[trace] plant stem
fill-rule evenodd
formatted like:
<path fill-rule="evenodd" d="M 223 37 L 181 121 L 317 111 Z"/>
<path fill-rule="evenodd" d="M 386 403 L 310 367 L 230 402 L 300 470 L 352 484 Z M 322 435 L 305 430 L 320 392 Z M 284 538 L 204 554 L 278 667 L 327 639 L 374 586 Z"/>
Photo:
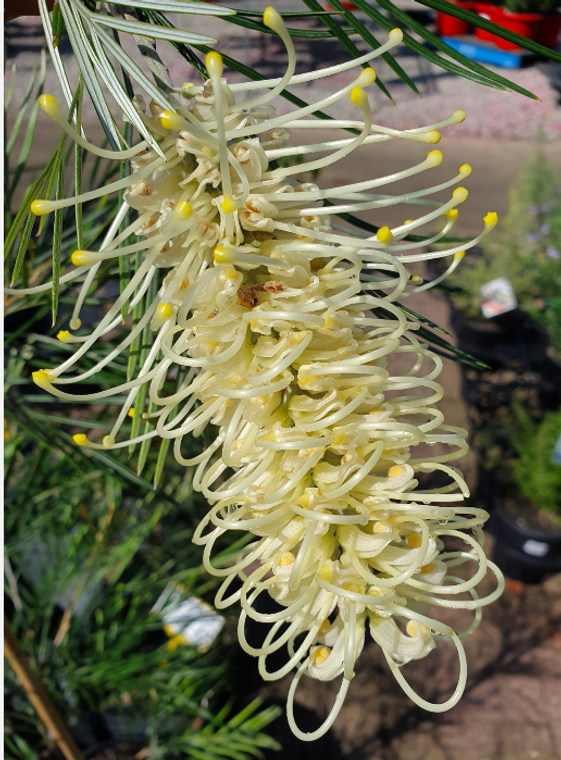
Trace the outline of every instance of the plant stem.
<path fill-rule="evenodd" d="M 5 655 L 24 689 L 30 701 L 62 753 L 67 760 L 83 760 L 82 756 L 72 739 L 67 729 L 53 706 L 47 693 L 39 679 L 33 671 L 18 642 L 6 618 L 4 618 L 4 639 Z"/>

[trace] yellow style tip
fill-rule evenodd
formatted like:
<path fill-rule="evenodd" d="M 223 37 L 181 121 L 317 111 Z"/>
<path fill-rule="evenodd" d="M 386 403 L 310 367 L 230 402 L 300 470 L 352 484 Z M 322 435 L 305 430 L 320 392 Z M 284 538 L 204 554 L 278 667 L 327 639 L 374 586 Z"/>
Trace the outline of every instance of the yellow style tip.
<path fill-rule="evenodd" d="M 43 94 L 39 98 L 39 104 L 43 111 L 52 119 L 57 120 L 61 115 L 61 114 L 57 99 L 53 95 Z"/>
<path fill-rule="evenodd" d="M 389 39 L 396 43 L 396 44 L 402 41 L 403 39 L 403 32 L 400 28 L 395 28 L 390 31 L 388 35 Z"/>
<path fill-rule="evenodd" d="M 210 76 L 222 77 L 223 69 L 223 60 L 221 55 L 216 51 L 210 51 L 206 56 L 205 61 L 206 67 Z"/>
<path fill-rule="evenodd" d="M 165 320 L 169 319 L 173 315 L 174 311 L 173 307 L 169 304 L 161 304 L 157 307 L 156 314 Z"/>
<path fill-rule="evenodd" d="M 129 417 L 133 418 L 135 413 L 135 408 L 133 407 L 131 407 L 127 413 Z"/>
<path fill-rule="evenodd" d="M 69 338 L 71 338 L 71 335 L 69 331 L 65 330 L 60 330 L 57 335 L 57 339 L 64 343 L 66 343 L 70 342 Z"/>
<path fill-rule="evenodd" d="M 219 264 L 223 264 L 230 263 L 231 258 L 228 249 L 222 246 L 217 246 L 214 250 L 213 255 L 215 263 Z"/>
<path fill-rule="evenodd" d="M 73 436 L 73 441 L 79 446 L 86 446 L 90 443 L 86 435 L 82 433 L 80 433 Z"/>
<path fill-rule="evenodd" d="M 271 6 L 268 6 L 265 10 L 263 14 L 263 24 L 274 31 L 277 31 L 279 28 L 284 26 L 282 19 L 278 12 Z"/>
<path fill-rule="evenodd" d="M 193 211 L 191 204 L 187 201 L 179 201 L 174 208 L 173 212 L 176 217 L 180 220 L 184 220 L 188 218 L 192 215 Z"/>
<path fill-rule="evenodd" d="M 463 203 L 467 199 L 468 195 L 468 191 L 463 187 L 458 187 L 453 191 L 452 196 L 457 203 Z"/>
<path fill-rule="evenodd" d="M 360 87 L 365 87 L 371 84 L 375 81 L 377 76 L 375 71 L 370 67 L 366 67 L 361 73 L 358 78 L 357 85 Z"/>
<path fill-rule="evenodd" d="M 166 110 L 160 116 L 160 122 L 163 127 L 171 131 L 177 131 L 181 130 L 184 126 L 184 119 L 178 114 L 172 111 Z"/>
<path fill-rule="evenodd" d="M 393 239 L 393 235 L 388 227 L 384 226 L 377 231 L 376 237 L 379 242 L 386 244 L 390 244 Z"/>
<path fill-rule="evenodd" d="M 36 216 L 40 216 L 44 215 L 48 213 L 52 210 L 50 201 L 39 199 L 32 201 L 30 208 L 31 212 Z"/>
<path fill-rule="evenodd" d="M 470 165 L 466 163 L 459 167 L 459 173 L 463 174 L 465 178 L 466 177 L 470 175 L 472 171 L 472 169 Z"/>
<path fill-rule="evenodd" d="M 460 109 L 453 111 L 452 117 L 454 118 L 454 123 L 459 123 L 463 122 L 466 118 L 466 115 L 464 111 Z"/>
<path fill-rule="evenodd" d="M 427 157 L 427 161 L 430 167 L 433 168 L 441 164 L 443 157 L 443 153 L 439 150 L 433 150 L 428 153 Z"/>
<path fill-rule="evenodd" d="M 364 91 L 361 87 L 357 85 L 351 90 L 350 97 L 351 102 L 360 107 L 360 106 L 364 104 L 366 100 L 366 96 Z"/>
<path fill-rule="evenodd" d="M 455 222 L 459 215 L 459 213 L 457 209 L 448 209 L 450 210 L 446 211 L 444 215 L 447 217 L 448 221 Z"/>
<path fill-rule="evenodd" d="M 173 306 L 170 304 L 160 304 L 157 308 L 151 323 L 151 329 L 156 330 L 160 328 L 165 322 L 173 316 L 174 312 Z"/>
<path fill-rule="evenodd" d="M 237 208 L 237 206 L 233 199 L 229 198 L 225 198 L 221 204 L 221 208 L 225 214 L 233 213 Z"/>
<path fill-rule="evenodd" d="M 489 212 L 484 218 L 484 222 L 486 226 L 490 227 L 494 227 L 498 222 L 498 216 L 496 212 Z"/>
<path fill-rule="evenodd" d="M 41 387 L 49 386 L 52 384 L 50 376 L 47 370 L 42 369 L 36 371 L 32 373 L 32 378 L 34 383 Z"/>
<path fill-rule="evenodd" d="M 70 328 L 73 330 L 77 330 L 81 327 L 82 323 L 80 319 L 76 318 L 77 319 L 71 319 L 70 324 Z"/>
<path fill-rule="evenodd" d="M 108 435 L 103 438 L 102 443 L 104 447 L 104 448 L 109 449 L 115 444 L 115 439 Z"/>
<path fill-rule="evenodd" d="M 465 255 L 465 250 L 457 252 L 454 255 L 454 259 L 458 261 L 463 259 L 463 258 Z"/>
<path fill-rule="evenodd" d="M 86 265 L 91 263 L 96 259 L 93 259 L 91 254 L 89 251 L 81 250 L 77 250 L 72 253 L 71 258 L 71 263 L 75 266 L 81 266 Z"/>
<path fill-rule="evenodd" d="M 430 144 L 436 144 L 440 143 L 441 139 L 441 135 L 438 131 L 434 130 L 431 131 L 427 133 L 426 134 L 426 142 Z"/>

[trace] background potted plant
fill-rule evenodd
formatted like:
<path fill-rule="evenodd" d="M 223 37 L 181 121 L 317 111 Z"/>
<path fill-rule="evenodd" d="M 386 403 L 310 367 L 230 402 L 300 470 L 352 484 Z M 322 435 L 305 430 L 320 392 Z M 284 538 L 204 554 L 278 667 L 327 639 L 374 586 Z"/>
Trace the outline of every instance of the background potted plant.
<path fill-rule="evenodd" d="M 520 401 L 514 399 L 506 429 L 512 455 L 503 458 L 499 466 L 498 491 L 496 495 L 491 525 L 495 538 L 494 559 L 508 577 L 528 583 L 539 582 L 545 574 L 561 571 L 561 455 L 556 453 L 561 439 L 561 409 L 547 413 L 540 422 L 535 423 Z"/>
<path fill-rule="evenodd" d="M 509 211 L 495 238 L 465 261 L 460 275 L 450 279 L 453 284 L 462 285 L 463 291 L 451 294 L 452 323 L 459 348 L 489 366 L 485 371 L 462 367 L 462 387 L 475 440 L 475 448 L 480 453 L 479 497 L 485 499 L 494 489 L 494 467 L 489 465 L 489 451 L 498 445 L 503 448 L 504 428 L 513 394 L 517 394 L 537 420 L 561 406 L 561 195 L 557 179 L 543 154 L 537 152 L 511 187 Z M 505 276 L 511 284 L 519 307 L 489 319 L 482 316 L 480 287 Z"/>
<path fill-rule="evenodd" d="M 554 47 L 561 27 L 561 18 L 557 10 L 559 6 L 559 0 L 505 0 L 504 5 L 499 6 L 477 3 L 477 11 L 479 15 L 493 22 L 510 31 L 549 47 Z M 494 42 L 500 49 L 521 50 L 518 45 L 482 29 L 476 28 L 475 33 L 479 39 Z"/>

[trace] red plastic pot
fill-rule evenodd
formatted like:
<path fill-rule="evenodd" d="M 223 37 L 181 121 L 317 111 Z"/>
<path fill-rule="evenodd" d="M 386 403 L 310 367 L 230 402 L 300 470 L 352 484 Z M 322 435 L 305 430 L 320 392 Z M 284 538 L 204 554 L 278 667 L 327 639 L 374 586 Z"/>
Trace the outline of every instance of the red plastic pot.
<path fill-rule="evenodd" d="M 458 36 L 468 34 L 473 31 L 473 26 L 469 23 L 450 15 L 439 12 L 437 12 L 436 20 L 438 32 L 440 36 L 447 37 Z M 474 10 L 475 3 L 471 2 L 456 2 L 454 4 L 466 10 Z"/>
<path fill-rule="evenodd" d="M 554 12 L 543 15 L 539 23 L 535 40 L 536 42 L 549 48 L 555 48 L 561 29 L 561 14 Z"/>
<path fill-rule="evenodd" d="M 541 14 L 529 14 L 513 13 L 504 8 L 478 3 L 477 6 L 477 12 L 481 17 L 491 21 L 506 29 L 529 39 L 535 40 L 538 32 L 538 28 L 539 24 L 543 18 Z M 476 29 L 476 36 L 480 39 L 490 41 L 496 44 L 499 48 L 509 50 L 520 50 L 519 46 L 509 41 L 481 29 Z"/>
<path fill-rule="evenodd" d="M 502 14 L 502 8 L 498 8 L 487 3 L 475 3 L 475 12 L 484 19 L 487 20 L 496 22 L 496 11 L 500 11 Z M 479 40 L 488 41 L 496 43 L 499 38 L 495 35 L 485 30 L 475 27 L 475 35 Z"/>

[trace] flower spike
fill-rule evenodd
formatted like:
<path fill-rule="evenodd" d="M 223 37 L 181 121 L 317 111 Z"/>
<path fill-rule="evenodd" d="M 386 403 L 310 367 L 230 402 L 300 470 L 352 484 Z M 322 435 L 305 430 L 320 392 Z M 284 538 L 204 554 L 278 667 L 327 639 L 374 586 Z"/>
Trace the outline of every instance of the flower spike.
<path fill-rule="evenodd" d="M 84 278 L 70 325 L 78 331 L 80 309 L 102 262 L 138 253 L 138 269 L 91 332 L 79 336 L 62 329 L 57 338 L 75 349 L 58 368 L 33 372 L 33 381 L 47 392 L 72 403 L 123 397 L 110 431 L 100 443 L 78 433 L 75 444 L 101 450 L 123 448 L 154 439 L 171 441 L 176 462 L 193 469 L 192 486 L 206 497 L 210 507 L 193 535 L 208 573 L 223 579 L 215 600 L 218 609 L 240 603 L 238 638 L 266 681 L 295 672 L 287 701 L 287 718 L 296 736 L 308 742 L 324 734 L 335 721 L 357 669 L 367 630 L 380 647 L 398 683 L 417 705 L 436 713 L 452 708 L 465 688 L 467 669 L 461 638 L 478 627 L 482 607 L 498 598 L 505 582 L 482 548 L 485 511 L 464 505 L 469 490 L 454 463 L 468 451 L 465 430 L 447 425 L 440 409 L 442 359 L 427 347 L 417 321 L 400 301 L 439 283 L 497 223 L 497 214 L 486 214 L 482 232 L 467 243 L 427 250 L 449 234 L 469 193 L 460 184 L 472 171 L 466 163 L 446 180 L 409 193 L 392 192 L 394 183 L 441 165 L 443 154 L 435 148 L 408 170 L 325 188 L 300 181 L 298 174 L 339 164 L 354 150 L 383 149 L 383 141 L 405 139 L 433 145 L 440 141 L 439 129 L 464 120 L 461 110 L 437 123 L 401 132 L 374 124 L 365 88 L 376 79 L 373 68 L 358 69 L 401 42 L 403 32 L 394 29 L 382 47 L 347 63 L 295 76 L 295 50 L 280 14 L 267 7 L 262 21 L 283 40 L 288 55 L 283 78 L 228 86 L 221 54 L 212 50 L 205 59 L 210 79 L 201 87 L 187 85 L 178 111 L 149 108 L 163 159 L 149 147 L 131 154 L 132 176 L 90 193 L 59 201 L 36 199 L 31 208 L 38 215 L 121 189 L 125 199 L 99 251 L 75 250 L 71 261 L 78 269 L 61 279 Z M 453 643 L 459 659 L 458 682 L 451 698 L 432 704 L 413 691 L 403 673 L 406 663 L 428 656 L 445 640 Z M 307 734 L 296 725 L 293 706 L 297 687 L 303 675 L 322 681 L 342 679 L 332 708 L 321 727 Z M 286 86 L 341 74 L 353 70 L 347 84 L 316 102 L 278 116 L 270 102 Z M 131 377 L 111 389 L 80 395 L 75 388 L 127 352 L 137 339 L 148 334 L 151 342 Z M 224 532 L 243 530 L 253 537 L 229 567 L 214 566 L 214 546 Z M 331 216 L 368 210 L 379 216 L 376 234 L 355 233 Z M 431 283 L 408 271 L 406 264 L 449 256 L 447 271 Z M 474 620 L 462 634 L 432 615 L 435 607 L 472 610 Z M 307 120 L 316 110 L 350 99 L 360 120 Z M 43 96 L 42 107 L 79 145 L 84 145 L 51 98 Z M 182 442 L 212 429 L 213 442 L 194 457 L 186 458 Z M 384 208 L 407 204 L 406 222 L 391 228 L 384 223 Z M 246 639 L 247 619 L 269 625 L 261 645 L 253 646 Z M 150 420 L 149 431 L 129 439 L 123 429 L 128 416 Z M 423 242 L 408 235 L 436 219 L 440 230 Z M 336 140 L 323 140 L 326 127 L 357 130 Z M 261 612 L 260 596 L 267 593 L 277 604 L 275 612 Z M 300 130 L 317 129 L 317 142 L 299 141 Z M 495 588 L 478 589 L 488 571 L 496 578 Z M 270 662 L 281 648 L 288 652 L 281 667 Z M 137 214 L 124 232 L 118 230 L 130 210 Z M 440 488 L 425 483 L 429 474 L 438 473 Z M 108 343 L 103 336 L 119 330 L 119 343 Z M 446 202 L 433 199 L 442 190 L 451 192 Z M 134 311 L 135 320 L 120 319 Z"/>

